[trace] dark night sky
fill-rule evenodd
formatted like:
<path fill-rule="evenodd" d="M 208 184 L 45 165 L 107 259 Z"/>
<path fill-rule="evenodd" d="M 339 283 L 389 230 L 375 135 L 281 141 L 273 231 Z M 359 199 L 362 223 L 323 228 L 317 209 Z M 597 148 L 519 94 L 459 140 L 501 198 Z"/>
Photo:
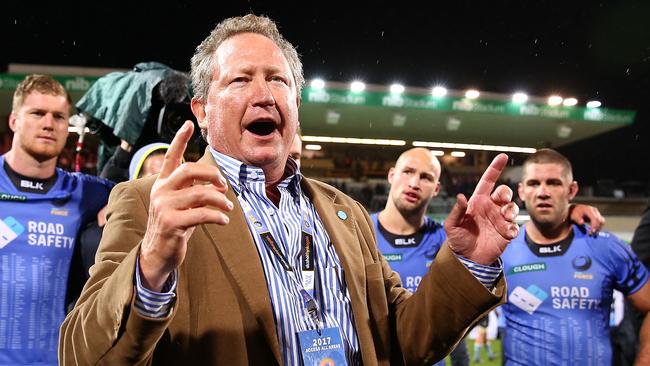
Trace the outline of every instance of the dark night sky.
<path fill-rule="evenodd" d="M 386 84 L 399 81 L 406 85 L 427 87 L 441 81 L 454 90 L 475 87 L 480 90 L 508 93 L 521 89 L 532 95 L 546 96 L 552 93 L 577 97 L 583 106 L 588 99 L 600 99 L 605 107 L 634 109 L 639 112 L 634 125 L 560 149 L 574 161 L 577 178 L 588 183 L 604 177 L 618 180 L 650 180 L 647 158 L 650 147 L 650 108 L 647 102 L 650 76 L 650 1 L 496 1 L 416 2 L 402 1 L 366 3 L 323 1 L 308 6 L 306 1 L 291 3 L 252 1 L 211 2 L 183 1 L 161 7 L 159 2 L 73 2 L 63 5 L 53 2 L 43 6 L 24 0 L 20 4 L 4 5 L 3 17 L 4 48 L 0 56 L 0 69 L 8 63 L 26 63 L 129 68 L 141 61 L 156 60 L 181 70 L 187 70 L 193 50 L 219 20 L 251 11 L 268 15 L 279 23 L 282 33 L 298 48 L 303 60 L 306 78 L 320 76 L 327 80 L 346 81 L 358 77 L 369 83 Z"/>

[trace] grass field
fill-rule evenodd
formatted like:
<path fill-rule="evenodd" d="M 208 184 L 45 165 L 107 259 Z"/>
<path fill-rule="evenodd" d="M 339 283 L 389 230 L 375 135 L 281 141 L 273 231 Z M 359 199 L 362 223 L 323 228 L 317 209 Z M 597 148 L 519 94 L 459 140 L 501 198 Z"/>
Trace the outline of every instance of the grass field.
<path fill-rule="evenodd" d="M 487 355 L 484 350 L 481 353 L 481 363 L 476 363 L 472 361 L 474 357 L 474 341 L 467 338 L 467 345 L 469 350 L 470 356 L 470 365 L 473 366 L 475 365 L 480 366 L 501 366 L 501 342 L 498 340 L 492 340 L 491 345 L 495 356 L 494 360 L 490 361 L 488 360 Z M 451 366 L 451 362 L 448 356 L 446 362 L 446 366 Z"/>

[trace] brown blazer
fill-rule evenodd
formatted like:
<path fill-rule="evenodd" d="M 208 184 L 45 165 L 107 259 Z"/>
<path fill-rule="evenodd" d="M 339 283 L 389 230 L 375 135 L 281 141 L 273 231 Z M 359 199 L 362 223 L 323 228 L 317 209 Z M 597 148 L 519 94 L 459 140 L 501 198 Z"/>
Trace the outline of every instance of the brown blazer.
<path fill-rule="evenodd" d="M 74 309 L 66 318 L 61 328 L 59 360 L 62 365 L 264 365 L 283 364 L 265 277 L 254 242 L 234 193 L 230 188 L 226 196 L 236 205 L 226 226 L 211 224 L 197 227 L 189 241 L 186 257 L 179 270 L 176 302 L 170 315 L 162 320 L 140 316 L 133 307 L 135 261 L 146 226 L 150 191 L 155 177 L 118 184 L 109 198 L 109 217 L 91 275 Z M 472 276 L 445 245 L 414 295 L 402 288 L 399 276 L 392 271 L 377 249 L 371 220 L 361 205 L 336 189 L 314 180 L 303 179 L 303 188 L 311 198 L 342 263 L 349 292 L 364 365 L 413 364 L 430 364 L 446 355 L 476 320 L 500 303 L 505 292 L 505 280 L 501 278 L 493 294 Z M 215 165 L 212 156 L 207 152 L 199 162 Z M 347 219 L 338 218 L 338 211 L 346 212 Z"/>

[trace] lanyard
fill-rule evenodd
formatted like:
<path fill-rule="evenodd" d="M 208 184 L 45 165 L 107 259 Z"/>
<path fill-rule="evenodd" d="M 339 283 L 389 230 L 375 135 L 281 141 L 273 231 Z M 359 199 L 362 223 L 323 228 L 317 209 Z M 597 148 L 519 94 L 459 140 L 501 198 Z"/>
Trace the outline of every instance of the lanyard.
<path fill-rule="evenodd" d="M 301 251 L 300 262 L 302 278 L 302 283 L 296 279 L 294 270 L 289 261 L 282 251 L 278 243 L 271 232 L 248 202 L 247 203 L 240 193 L 237 197 L 242 207 L 245 216 L 249 223 L 255 230 L 266 246 L 273 254 L 280 264 L 288 273 L 290 278 L 298 285 L 307 313 L 316 325 L 319 333 L 322 327 L 317 306 L 313 294 L 315 280 L 314 271 L 314 242 L 313 238 L 314 224 L 314 219 L 307 207 L 305 200 L 300 193 L 301 221 Z"/>

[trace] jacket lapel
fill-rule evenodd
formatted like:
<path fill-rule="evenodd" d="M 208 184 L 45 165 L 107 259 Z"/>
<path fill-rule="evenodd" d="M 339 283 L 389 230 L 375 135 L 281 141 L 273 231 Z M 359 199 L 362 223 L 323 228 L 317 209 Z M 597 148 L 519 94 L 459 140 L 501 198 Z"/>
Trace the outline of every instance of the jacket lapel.
<path fill-rule="evenodd" d="M 227 225 L 208 224 L 202 225 L 203 230 L 211 240 L 217 251 L 223 257 L 223 262 L 241 290 L 242 294 L 260 323 L 278 364 L 283 364 L 281 353 L 277 337 L 275 323 L 268 289 L 263 270 L 255 244 L 249 230 L 241 206 L 230 184 L 226 196 L 234 205 L 233 210 L 228 214 L 230 221 Z M 198 162 L 214 166 L 217 164 L 207 148 L 205 154 Z"/>
<path fill-rule="evenodd" d="M 320 217 L 344 269 L 345 277 L 345 282 L 348 287 L 357 330 L 358 333 L 364 321 L 368 316 L 368 309 L 366 297 L 366 280 L 365 263 L 361 247 L 355 226 L 356 219 L 352 216 L 352 211 L 349 207 L 336 203 L 336 193 L 331 190 L 321 189 L 307 179 L 302 179 L 303 185 L 312 201 Z"/>

